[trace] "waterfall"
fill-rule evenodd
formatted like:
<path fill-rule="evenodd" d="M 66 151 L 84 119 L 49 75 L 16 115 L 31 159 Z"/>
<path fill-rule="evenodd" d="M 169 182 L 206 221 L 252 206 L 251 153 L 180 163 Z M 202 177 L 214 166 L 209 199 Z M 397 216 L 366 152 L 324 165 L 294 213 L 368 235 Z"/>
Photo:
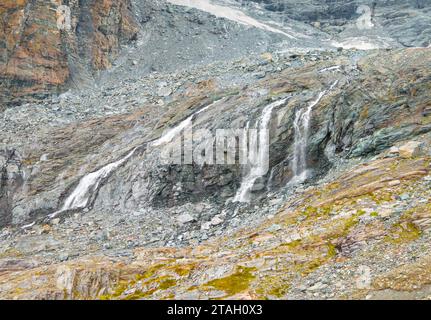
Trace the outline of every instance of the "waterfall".
<path fill-rule="evenodd" d="M 318 71 L 318 73 L 322 73 L 334 71 L 339 71 L 341 68 L 342 67 L 337 65 L 335 66 L 324 68 Z"/>
<path fill-rule="evenodd" d="M 188 127 L 192 125 L 192 122 L 195 116 L 205 111 L 215 104 L 217 101 L 197 111 L 187 118 L 174 127 L 169 130 L 165 133 L 158 139 L 154 141 L 151 145 L 151 146 L 156 147 L 169 143 L 177 136 L 181 133 L 181 131 Z"/>
<path fill-rule="evenodd" d="M 259 145 L 257 154 L 249 155 L 249 162 L 246 175 L 244 177 L 240 187 L 235 196 L 233 202 L 250 202 L 250 193 L 257 179 L 261 177 L 267 173 L 269 162 L 269 146 L 270 142 L 269 131 L 269 126 L 273 109 L 285 103 L 287 98 L 275 102 L 265 107 L 259 122 Z M 258 139 L 250 139 L 254 141 Z M 250 144 L 254 142 L 251 140 Z M 247 133 L 248 126 L 246 130 Z"/>
<path fill-rule="evenodd" d="M 293 175 L 294 175 L 290 183 L 301 183 L 305 181 L 308 177 L 307 162 L 307 151 L 309 135 L 310 123 L 311 116 L 313 109 L 321 100 L 321 99 L 337 85 L 338 81 L 335 81 L 330 87 L 330 88 L 319 93 L 318 97 L 310 104 L 307 108 L 298 110 L 296 113 L 293 125 L 294 129 L 294 154 L 291 166 L 292 166 Z"/>
<path fill-rule="evenodd" d="M 64 204 L 60 210 L 48 216 L 51 218 L 57 217 L 56 216 L 61 213 L 70 210 L 81 209 L 85 208 L 89 205 L 89 201 L 94 191 L 98 189 L 102 180 L 106 178 L 115 170 L 129 159 L 135 152 L 137 148 L 134 148 L 128 155 L 121 159 L 113 163 L 108 164 L 97 171 L 89 174 L 83 177 L 80 181 L 78 185 L 74 190 L 67 198 Z"/>
<path fill-rule="evenodd" d="M 60 210 L 53 213 L 48 217 L 53 218 L 59 214 L 68 210 L 83 209 L 89 205 L 90 198 L 99 187 L 101 182 L 120 166 L 133 156 L 137 148 L 135 148 L 125 157 L 113 163 L 107 165 L 97 171 L 84 176 L 80 181 L 78 185 L 74 190 L 67 198 Z M 213 105 L 213 103 L 193 114 L 176 126 L 168 131 L 161 137 L 153 142 L 151 145 L 155 147 L 171 142 L 183 129 L 192 124 L 192 121 L 195 116 L 203 112 Z"/>

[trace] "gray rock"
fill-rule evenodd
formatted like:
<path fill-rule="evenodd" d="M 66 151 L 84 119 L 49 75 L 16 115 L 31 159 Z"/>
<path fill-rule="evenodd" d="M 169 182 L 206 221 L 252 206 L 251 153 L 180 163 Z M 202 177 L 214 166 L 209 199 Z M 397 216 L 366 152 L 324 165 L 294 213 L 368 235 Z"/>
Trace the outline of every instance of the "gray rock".
<path fill-rule="evenodd" d="M 195 221 L 195 218 L 189 214 L 185 213 L 187 214 L 182 214 L 176 218 L 177 220 L 180 224 L 184 224 L 189 223 Z"/>

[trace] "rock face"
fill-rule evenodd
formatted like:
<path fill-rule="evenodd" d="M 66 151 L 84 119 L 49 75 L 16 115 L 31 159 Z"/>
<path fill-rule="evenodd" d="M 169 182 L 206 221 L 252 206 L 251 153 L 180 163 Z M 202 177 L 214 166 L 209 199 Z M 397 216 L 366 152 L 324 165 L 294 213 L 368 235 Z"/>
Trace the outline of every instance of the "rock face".
<path fill-rule="evenodd" d="M 139 39 L 137 47 L 128 47 L 129 57 L 115 62 L 121 67 L 115 69 L 113 78 L 134 75 L 138 78 L 150 71 L 173 71 L 197 64 L 206 64 L 216 60 L 228 60 L 266 51 L 281 49 L 285 46 L 293 47 L 324 48 L 330 47 L 361 48 L 429 46 L 431 36 L 430 5 L 428 1 L 379 1 L 375 7 L 368 1 L 303 1 L 299 7 L 295 1 L 239 1 L 237 8 L 241 9 L 248 19 L 256 18 L 259 28 L 226 19 L 219 19 L 210 13 L 194 9 L 185 5 L 171 5 L 165 1 L 143 0 L 97 1 L 93 0 L 79 1 L 24 1 L 3 1 L 0 7 L 1 22 L 0 35 L 0 108 L 4 109 L 6 105 L 26 103 L 28 97 L 39 98 L 47 97 L 51 93 L 58 93 L 83 83 L 91 85 L 94 71 L 110 68 L 120 52 L 120 45 Z M 371 29 L 359 30 L 357 23 L 362 14 L 368 15 L 369 11 L 357 13 L 361 5 L 369 5 L 373 25 Z M 252 3 L 262 3 L 264 10 L 257 9 Z M 230 11 L 226 5 L 223 10 Z"/>
<path fill-rule="evenodd" d="M 386 41 L 392 39 L 392 44 L 397 43 L 403 46 L 428 46 L 430 42 L 430 15 L 431 5 L 429 1 L 423 0 L 384 0 L 380 1 L 360 0 L 339 0 L 301 1 L 299 8 L 297 2 L 288 0 L 283 1 L 271 0 L 248 0 L 246 1 L 238 1 L 242 6 L 250 7 L 250 12 L 254 10 L 250 3 L 258 3 L 268 11 L 278 13 L 274 17 L 283 17 L 288 24 L 290 19 L 307 23 L 328 34 L 340 38 L 340 44 L 348 45 L 357 42 L 359 37 L 366 36 L 361 41 L 378 43 L 382 38 Z M 362 31 L 357 28 L 362 24 L 366 28 Z"/>
<path fill-rule="evenodd" d="M 356 19 L 366 12 L 357 9 L 363 5 L 367 6 L 370 10 L 369 12 L 374 23 L 380 24 L 390 31 L 394 31 L 404 24 L 414 28 L 413 22 L 417 22 L 427 18 L 423 14 L 428 14 L 430 7 L 430 3 L 425 0 L 381 0 L 377 1 L 361 0 L 322 0 L 314 1 L 310 0 L 302 1 L 300 8 L 295 1 L 287 0 L 283 1 L 271 0 L 247 0 L 243 1 L 239 1 L 243 6 L 248 7 L 253 3 L 257 3 L 267 10 L 283 14 L 289 18 L 310 23 L 319 22 L 315 25 L 333 31 L 341 31 L 346 28 L 349 22 Z M 398 37 L 410 37 L 409 41 L 422 41 L 421 37 L 414 37 L 410 32 L 413 30 L 405 30 Z"/>
<path fill-rule="evenodd" d="M 430 202 L 424 202 L 430 195 L 430 156 L 408 159 L 389 157 L 384 152 L 376 159 L 341 172 L 328 183 L 321 183 L 298 193 L 283 205 L 273 217 L 224 237 L 185 248 L 136 248 L 129 259 L 118 257 L 114 258 L 88 257 L 46 266 L 40 261 L 23 260 L 29 253 L 6 251 L 0 261 L 0 297 L 4 299 L 270 299 L 340 299 L 391 298 L 404 297 L 420 299 L 428 297 L 431 280 L 431 265 L 429 255 L 431 220 Z M 37 247 L 33 237 L 30 233 L 17 241 L 23 242 L 26 237 L 34 240 L 27 250 L 33 254 Z M 44 237 L 57 237 L 62 228 L 53 226 L 52 234 Z M 429 145 L 431 137 L 428 133 L 418 139 Z M 389 185 L 393 181 L 397 181 L 397 185 Z"/>
<path fill-rule="evenodd" d="M 13 194 L 22 186 L 23 180 L 23 173 L 21 169 L 21 164 L 19 155 L 17 154 L 15 150 L 2 150 L 0 153 L 0 225 L 1 226 L 9 225 L 12 221 L 12 216 L 9 214 L 12 212 L 13 198 Z"/>
<path fill-rule="evenodd" d="M 91 77 L 92 70 L 100 70 L 110 67 L 112 59 L 118 56 L 121 43 L 136 39 L 138 28 L 130 11 L 130 4 L 129 0 L 113 1 L 68 1 L 66 5 L 59 1 L 44 0 L 40 1 L 7 1 L 0 3 L 1 24 L 0 29 L 0 108 L 3 109 L 7 105 L 26 101 L 26 97 L 46 97 L 48 94 L 58 92 L 69 83 Z"/>
<path fill-rule="evenodd" d="M 401 157 L 406 158 L 414 158 L 419 156 L 423 151 L 423 147 L 424 147 L 422 143 L 414 141 L 411 141 L 406 144 L 400 147 L 399 149 L 399 153 Z"/>
<path fill-rule="evenodd" d="M 159 150 L 150 146 L 150 142 L 160 137 L 165 130 L 176 127 L 198 110 L 207 109 L 194 118 L 194 129 L 206 129 L 215 134 L 216 129 L 245 127 L 247 120 L 253 128 L 258 126 L 263 110 L 272 102 L 286 100 L 272 111 L 270 125 L 271 139 L 269 172 L 254 183 L 251 190 L 255 201 L 268 192 L 284 188 L 294 176 L 292 162 L 295 156 L 295 133 L 293 123 L 298 110 L 306 109 L 321 97 L 312 110 L 304 146 L 306 155 L 304 166 L 311 169 L 309 179 L 321 178 L 341 158 L 368 157 L 387 149 L 399 141 L 411 138 L 431 130 L 428 119 L 423 112 L 428 105 L 430 55 L 428 49 L 409 49 L 363 54 L 362 58 L 356 56 L 357 52 L 331 53 L 317 62 L 312 55 L 278 58 L 270 66 L 265 63 L 264 68 L 276 69 L 280 65 L 297 64 L 299 66 L 270 74 L 264 80 L 252 78 L 248 87 L 234 92 L 229 89 L 210 94 L 200 90 L 179 92 L 162 115 L 158 106 L 149 105 L 130 115 L 121 115 L 90 120 L 61 128 L 44 129 L 44 133 L 19 147 L 23 171 L 27 172 L 22 187 L 10 193 L 13 197 L 10 212 L 3 214 L 12 218 L 13 224 L 21 224 L 60 210 L 82 177 L 122 158 L 134 148 L 139 146 L 139 152 L 111 174 L 94 190 L 88 190 L 92 200 L 87 206 L 98 212 L 118 211 L 122 212 L 137 211 L 144 207 L 171 208 L 192 202 L 196 203 L 209 199 L 220 206 L 233 197 L 242 183 L 243 167 L 236 165 L 215 166 L 185 165 L 160 165 Z M 326 59 L 335 59 L 340 69 L 324 71 L 334 65 Z M 147 121 L 145 126 L 139 125 L 139 119 L 145 114 Z M 158 100 L 158 92 L 153 93 Z"/>
<path fill-rule="evenodd" d="M 213 1 L 209 9 L 205 0 L 199 0 L 200 10 L 189 1 L 86 1 L 5 1 L 1 2 L 1 88 L 5 105 L 18 104 L 1 110 L 0 135 L 0 298 L 92 299 L 199 298 L 337 298 L 393 295 L 393 290 L 409 291 L 413 283 L 420 283 L 420 297 L 430 291 L 429 252 L 430 231 L 431 51 L 422 44 L 430 39 L 427 24 L 418 37 L 411 36 L 428 17 L 428 2 L 383 1 L 374 8 L 373 29 L 358 30 L 356 9 L 363 1 L 305 1 L 300 5 L 291 1 L 248 1 Z M 262 130 L 260 140 L 268 142 L 268 150 L 260 149 L 249 162 L 240 164 L 236 141 L 245 138 L 244 128 Z M 229 143 L 215 138 L 221 128 L 237 134 Z M 413 281 L 402 281 L 395 276 L 401 261 Z M 162 161 L 168 150 L 184 163 Z M 181 150 L 174 148 L 192 137 L 193 148 Z M 234 145 L 235 156 L 224 149 Z M 282 22 L 274 18 L 285 12 Z M 354 49 L 359 43 L 367 48 Z"/>

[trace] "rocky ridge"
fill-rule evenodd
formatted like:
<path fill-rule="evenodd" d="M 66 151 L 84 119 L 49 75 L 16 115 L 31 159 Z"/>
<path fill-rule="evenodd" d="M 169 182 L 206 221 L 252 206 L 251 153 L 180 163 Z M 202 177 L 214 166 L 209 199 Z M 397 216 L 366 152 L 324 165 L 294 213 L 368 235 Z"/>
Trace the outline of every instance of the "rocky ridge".
<path fill-rule="evenodd" d="M 73 88 L 63 94 L 9 108 L 2 113 L 0 141 L 0 297 L 11 299 L 39 298 L 48 299 L 71 299 L 226 298 L 316 299 L 429 297 L 429 211 L 430 73 L 431 58 L 429 48 L 398 48 L 367 50 L 339 49 L 324 44 L 312 20 L 295 24 L 295 32 L 309 30 L 321 47 L 313 50 L 313 43 L 304 43 L 303 48 L 294 48 L 295 40 L 281 39 L 265 30 L 248 27 L 186 6 L 148 1 L 132 1 L 134 17 L 142 26 L 136 43 L 124 47 L 111 69 L 102 73 L 94 85 Z M 157 141 L 190 119 L 195 129 L 254 128 L 259 126 L 269 106 L 270 157 L 269 172 L 252 183 L 250 204 L 232 202 L 247 175 L 242 166 L 161 165 Z M 174 15 L 172 33 L 164 34 L 175 45 L 179 39 L 193 39 L 193 34 L 208 44 L 220 38 L 226 44 L 244 38 L 237 50 L 226 50 L 225 62 L 196 61 L 192 45 L 182 45 L 185 55 L 175 60 L 176 52 L 166 46 L 169 42 L 153 48 L 157 52 L 167 51 L 166 60 L 147 59 L 146 45 L 158 43 L 163 30 Z M 266 10 L 263 17 L 259 15 L 260 7 L 248 6 L 243 10 L 263 23 L 289 31 L 292 17 L 281 26 L 270 22 L 276 10 Z M 308 174 L 298 182 L 294 166 L 299 141 L 303 141 L 303 165 Z M 96 179 L 80 196 L 82 206 L 73 207 L 72 197 L 84 182 Z M 298 115 L 310 109 L 306 131 L 296 130 Z M 268 42 L 250 52 L 251 36 L 257 34 Z M 225 23 L 231 32 L 211 33 Z M 400 4 L 387 1 L 385 11 Z M 93 17 L 94 21 L 106 21 L 101 14 Z M 413 9 L 409 4 L 405 10 L 426 10 L 427 6 Z M 347 28 L 356 15 L 339 27 Z M 206 26 L 192 32 L 195 24 Z M 206 57 L 207 48 L 197 53 Z M 327 34 L 336 32 L 328 26 Z M 164 66 L 172 58 L 172 66 Z"/>

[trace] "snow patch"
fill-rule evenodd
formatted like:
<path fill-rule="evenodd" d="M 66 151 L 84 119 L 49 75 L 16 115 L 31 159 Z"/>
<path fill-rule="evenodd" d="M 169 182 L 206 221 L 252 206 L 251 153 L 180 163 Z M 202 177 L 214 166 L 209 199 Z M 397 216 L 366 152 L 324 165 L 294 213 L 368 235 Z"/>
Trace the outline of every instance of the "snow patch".
<path fill-rule="evenodd" d="M 220 18 L 224 18 L 238 23 L 244 25 L 251 26 L 257 28 L 275 33 L 281 34 L 287 37 L 292 39 L 296 39 L 296 37 L 258 21 L 239 10 L 228 7 L 215 4 L 211 3 L 209 0 L 166 0 L 171 4 L 189 7 L 197 9 L 203 11 L 207 12 L 215 16 Z"/>
<path fill-rule="evenodd" d="M 383 39 L 376 39 L 375 41 L 371 41 L 371 40 L 365 37 L 353 37 L 351 38 L 347 38 L 339 42 L 334 40 L 335 41 L 331 41 L 331 45 L 335 47 L 341 47 L 345 49 L 371 50 L 377 49 L 388 48 L 389 46 L 387 41 Z"/>

